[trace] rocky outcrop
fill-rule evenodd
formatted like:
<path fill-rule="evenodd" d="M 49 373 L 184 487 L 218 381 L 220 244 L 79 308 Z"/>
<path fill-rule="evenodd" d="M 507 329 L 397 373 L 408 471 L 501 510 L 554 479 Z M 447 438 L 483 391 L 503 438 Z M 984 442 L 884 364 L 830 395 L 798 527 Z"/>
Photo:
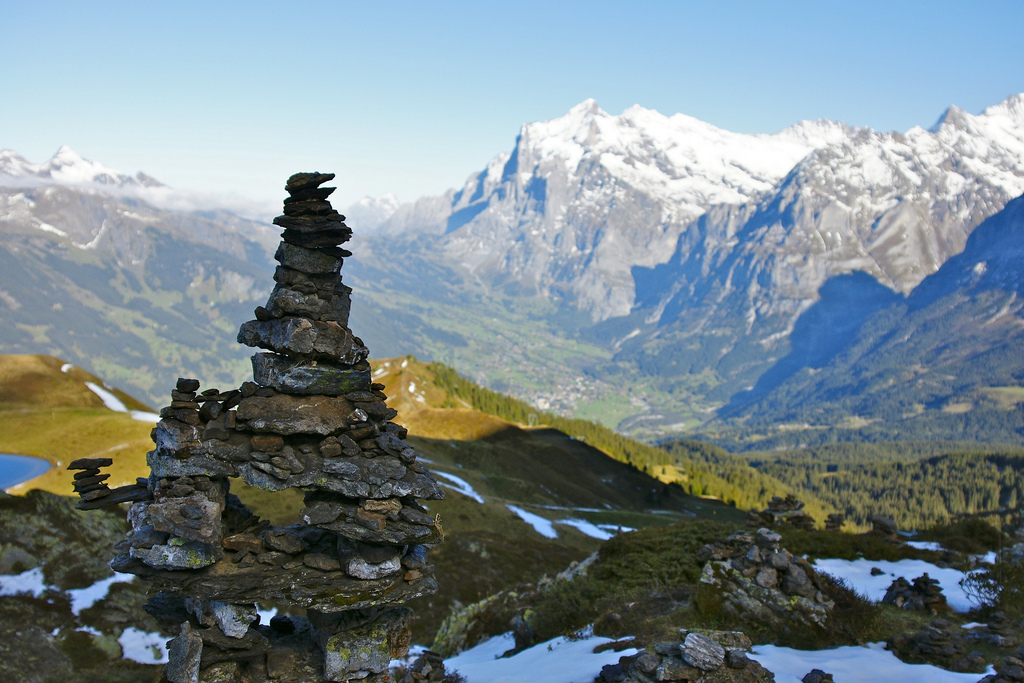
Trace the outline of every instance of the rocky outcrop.
<path fill-rule="evenodd" d="M 780 546 L 781 536 L 764 527 L 755 533 L 744 531 L 735 532 L 724 541 L 704 546 L 700 554 L 708 560 L 703 569 L 697 594 L 697 606 L 705 616 L 723 615 L 744 623 L 755 622 L 770 628 L 787 630 L 792 627 L 824 628 L 835 603 L 828 598 L 826 584 L 807 560 L 795 556 Z"/>
<path fill-rule="evenodd" d="M 164 676 L 172 683 L 245 680 L 304 681 L 386 681 L 389 661 L 408 650 L 411 613 L 402 603 L 437 590 L 424 544 L 440 541 L 441 527 L 416 500 L 444 497 L 434 478 L 420 465 L 379 384 L 372 383 L 365 345 L 348 327 L 351 291 L 339 276 L 351 231 L 326 199 L 334 189 L 321 187 L 334 174 L 300 173 L 289 178 L 283 215 L 273 221 L 284 229 L 272 294 L 239 331 L 238 342 L 263 349 L 253 357 L 253 379 L 232 390 L 206 389 L 195 379 L 179 378 L 153 432 L 155 447 L 147 456 L 152 475 L 133 486 L 109 491 L 99 470 L 111 461 L 83 460 L 72 463 L 84 509 L 131 501 L 129 538 L 117 545 L 111 567 L 149 580 L 153 595 L 146 611 L 177 630 Z M 306 492 L 301 524 L 281 528 L 255 517 L 228 488 L 232 477 L 269 492 L 301 487 Z M 278 617 L 262 625 L 254 605 L 258 601 L 307 610 L 305 617 Z"/>
<path fill-rule="evenodd" d="M 680 681 L 692 683 L 766 683 L 775 680 L 774 675 L 745 654 L 750 651 L 751 642 L 743 633 L 723 631 L 689 631 L 683 628 L 679 635 L 679 641 L 659 642 L 638 654 L 622 657 L 617 664 L 604 666 L 595 683 L 652 683 L 656 681 Z"/>

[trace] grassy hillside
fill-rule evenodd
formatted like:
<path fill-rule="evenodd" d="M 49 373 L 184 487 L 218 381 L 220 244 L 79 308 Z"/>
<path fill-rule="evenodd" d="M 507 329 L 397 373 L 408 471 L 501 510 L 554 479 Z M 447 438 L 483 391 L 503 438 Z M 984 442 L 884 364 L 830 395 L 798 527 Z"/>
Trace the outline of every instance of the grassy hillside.
<path fill-rule="evenodd" d="M 32 355 L 0 355 L 0 452 L 40 457 L 52 463 L 53 467 L 41 476 L 10 489 L 10 493 L 22 493 L 30 489 L 40 489 L 63 495 L 72 495 L 72 473 L 63 469 L 72 460 L 82 457 L 112 457 L 115 464 L 108 470 L 112 475 L 108 483 L 113 487 L 134 482 L 136 477 L 147 475 L 145 453 L 153 446 L 149 435 L 153 424 L 133 419 L 128 413 L 116 412 L 104 406 L 102 399 L 87 387 L 86 381 L 105 388 L 132 410 L 151 410 L 140 402 L 118 390 L 105 387 L 102 380 L 87 372 L 50 356 Z"/>
<path fill-rule="evenodd" d="M 649 476 L 632 463 L 608 457 L 607 449 L 595 448 L 586 423 L 572 423 L 570 435 L 548 426 L 527 427 L 475 409 L 448 388 L 446 368 L 426 365 L 409 358 L 374 361 L 374 379 L 385 384 L 390 405 L 400 411 L 398 421 L 410 428 L 410 441 L 449 490 L 445 500 L 430 503 L 430 512 L 440 515 L 448 539 L 433 551 L 440 587 L 438 594 L 420 600 L 417 638 L 427 642 L 453 606 L 476 601 L 511 584 L 535 581 L 591 554 L 600 544 L 600 539 L 621 527 L 636 528 L 702 518 L 738 523 L 744 515 L 722 501 L 688 494 L 684 489 Z M 12 489 L 13 494 L 36 488 L 70 496 L 71 476 L 63 467 L 73 458 L 102 455 L 114 458 L 112 486 L 149 474 L 144 455 L 151 448 L 150 425 L 107 408 L 85 382 L 102 385 L 102 380 L 53 358 L 44 356 L 0 356 L 0 451 L 48 458 L 56 466 L 44 475 Z M 256 513 L 277 523 L 294 523 L 302 506 L 302 491 L 267 493 L 234 480 L 231 487 Z M 509 505 L 552 524 L 547 537 L 525 521 Z M 121 392 L 110 390 L 131 409 L 146 407 Z M 650 448 L 623 439 L 632 448 Z"/>

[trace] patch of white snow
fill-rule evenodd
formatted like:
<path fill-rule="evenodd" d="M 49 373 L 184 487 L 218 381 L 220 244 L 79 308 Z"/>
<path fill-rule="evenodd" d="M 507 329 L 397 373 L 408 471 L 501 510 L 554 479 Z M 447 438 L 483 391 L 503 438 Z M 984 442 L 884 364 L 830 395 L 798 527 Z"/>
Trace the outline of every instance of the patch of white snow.
<path fill-rule="evenodd" d="M 826 650 L 808 651 L 768 645 L 756 645 L 750 657 L 775 674 L 775 683 L 800 683 L 805 675 L 814 668 L 833 674 L 835 680 L 844 683 L 874 683 L 878 681 L 900 681 L 904 683 L 975 683 L 981 676 L 976 673 L 955 673 L 930 665 L 917 665 L 904 663 L 892 653 L 884 649 L 884 643 L 870 643 L 866 647 L 849 646 Z M 994 673 L 994 669 L 989 667 L 988 673 Z"/>
<path fill-rule="evenodd" d="M 537 533 L 547 538 L 552 539 L 557 538 L 558 534 L 551 521 L 513 505 L 509 504 L 506 507 L 534 529 Z"/>
<path fill-rule="evenodd" d="M 909 582 L 925 573 L 938 581 L 950 607 L 957 612 L 966 612 L 975 607 L 979 606 L 978 602 L 969 596 L 960 585 L 960 581 L 968 574 L 949 568 L 941 568 L 931 563 L 920 560 L 906 559 L 895 562 L 890 561 L 858 559 L 853 561 L 837 559 L 817 559 L 813 564 L 816 569 L 845 580 L 852 589 L 872 601 L 877 602 L 883 598 L 889 586 L 896 577 L 904 576 Z M 876 576 L 871 576 L 871 570 L 875 566 L 884 573 Z"/>
<path fill-rule="evenodd" d="M 564 519 L 554 522 L 558 524 L 563 524 L 575 528 L 582 533 L 590 537 L 600 540 L 607 540 L 612 538 L 613 534 L 588 521 L 580 519 Z"/>
<path fill-rule="evenodd" d="M 162 634 L 147 632 L 128 626 L 117 639 L 122 648 L 124 658 L 143 664 L 162 664 L 168 662 L 167 645 L 168 638 Z"/>
<path fill-rule="evenodd" d="M 0 575 L 0 596 L 8 596 L 29 594 L 37 598 L 47 589 L 41 567 L 37 567 L 15 575 Z"/>
<path fill-rule="evenodd" d="M 592 637 L 572 640 L 561 637 L 536 645 L 507 658 L 499 657 L 514 646 L 514 639 L 510 632 L 488 640 L 446 661 L 445 666 L 447 671 L 457 671 L 466 678 L 467 683 L 591 683 L 605 665 L 617 663 L 620 657 L 635 654 L 638 650 L 628 649 L 621 652 L 607 651 L 595 654 L 595 647 L 612 641 L 608 638 Z"/>
<path fill-rule="evenodd" d="M 85 385 L 98 396 L 100 397 L 106 407 L 110 410 L 117 412 L 129 412 L 124 403 L 108 390 L 99 386 L 94 383 L 86 381 Z"/>
<path fill-rule="evenodd" d="M 913 548 L 923 550 L 936 551 L 940 552 L 944 550 L 940 543 L 927 541 L 907 541 L 906 545 Z"/>
<path fill-rule="evenodd" d="M 106 597 L 111 586 L 116 583 L 127 583 L 133 581 L 134 576 L 129 574 L 114 574 L 113 576 L 100 580 L 86 588 L 67 590 L 71 603 L 71 610 L 74 615 L 79 615 L 81 611 L 92 606 L 98 601 Z"/>
<path fill-rule="evenodd" d="M 474 500 L 483 505 L 484 500 L 473 488 L 470 484 L 460 477 L 440 471 L 434 470 L 432 472 L 435 476 L 439 476 L 449 480 L 450 483 L 442 482 L 438 483 Z"/>

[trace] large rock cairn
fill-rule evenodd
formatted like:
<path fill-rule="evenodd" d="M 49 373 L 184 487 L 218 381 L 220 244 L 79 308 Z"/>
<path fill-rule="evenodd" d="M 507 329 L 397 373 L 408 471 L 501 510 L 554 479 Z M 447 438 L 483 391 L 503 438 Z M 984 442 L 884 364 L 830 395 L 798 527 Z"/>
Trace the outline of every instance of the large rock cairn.
<path fill-rule="evenodd" d="M 326 199 L 334 189 L 321 187 L 334 174 L 300 173 L 287 180 L 284 214 L 273 221 L 284 229 L 272 294 L 238 333 L 239 342 L 265 350 L 252 357 L 254 380 L 230 391 L 200 390 L 199 380 L 179 379 L 152 435 L 157 448 L 147 454 L 152 476 L 122 493 L 94 493 L 79 506 L 97 507 L 105 499 L 136 498 L 127 515 L 133 531 L 116 548 L 112 568 L 150 580 L 153 595 L 145 609 L 179 631 L 170 645 L 165 677 L 173 683 L 208 681 L 386 681 L 388 662 L 408 650 L 411 611 L 401 603 L 437 590 L 424 545 L 440 541 L 441 528 L 416 499 L 441 499 L 444 493 L 403 440 L 407 430 L 392 421 L 398 413 L 387 406 L 383 385 L 371 383 L 367 349 L 348 327 L 351 290 L 341 282 L 340 271 L 351 231 Z M 304 490 L 303 524 L 280 528 L 251 514 L 228 487 L 231 476 L 267 491 Z M 260 622 L 255 605 L 262 602 L 306 614 Z M 100 462 L 78 462 L 87 480 L 95 481 Z"/>
<path fill-rule="evenodd" d="M 660 642 L 648 647 L 642 653 L 621 657 L 618 663 L 604 666 L 599 676 L 595 679 L 595 683 L 652 683 L 656 681 L 676 681 L 694 683 L 769 683 L 775 680 L 774 675 L 757 662 L 747 658 L 752 643 L 743 633 L 731 631 L 692 631 L 681 629 L 678 641 Z"/>
<path fill-rule="evenodd" d="M 703 568 L 697 595 L 697 607 L 708 616 L 723 614 L 740 622 L 755 621 L 770 628 L 786 631 L 795 626 L 824 628 L 835 604 L 828 596 L 828 585 L 807 561 L 780 547 L 781 536 L 770 529 L 762 528 L 755 533 L 736 531 L 725 540 L 706 545 L 700 551 L 701 557 L 707 561 Z"/>

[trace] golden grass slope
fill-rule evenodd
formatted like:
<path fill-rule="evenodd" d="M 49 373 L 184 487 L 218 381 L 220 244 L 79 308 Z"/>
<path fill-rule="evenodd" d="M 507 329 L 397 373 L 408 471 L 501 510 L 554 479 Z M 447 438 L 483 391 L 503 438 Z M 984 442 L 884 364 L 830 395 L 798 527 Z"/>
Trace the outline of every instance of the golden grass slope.
<path fill-rule="evenodd" d="M 109 457 L 114 460 L 108 484 L 112 487 L 135 482 L 135 478 L 148 475 L 144 454 L 153 446 L 149 434 L 153 424 L 135 420 L 128 414 L 110 410 L 85 383 L 92 382 L 111 391 L 131 410 L 150 410 L 144 404 L 119 390 L 105 387 L 102 380 L 79 368 L 68 365 L 58 358 L 40 355 L 0 355 L 0 452 L 38 457 L 48 461 L 54 466 L 42 475 L 9 489 L 9 493 L 18 494 L 35 488 L 62 495 L 73 495 L 72 473 L 64 469 L 69 462 L 79 457 Z"/>

